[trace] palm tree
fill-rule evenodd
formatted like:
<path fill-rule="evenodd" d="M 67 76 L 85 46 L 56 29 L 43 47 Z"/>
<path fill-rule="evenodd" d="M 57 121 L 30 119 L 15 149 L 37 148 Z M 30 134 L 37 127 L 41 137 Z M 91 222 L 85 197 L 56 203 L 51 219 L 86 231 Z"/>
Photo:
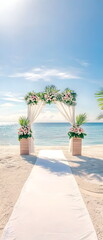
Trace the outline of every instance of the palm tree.
<path fill-rule="evenodd" d="M 97 96 L 97 100 L 99 104 L 100 109 L 103 110 L 103 89 L 102 89 L 95 94 L 96 98 Z M 102 119 L 103 118 L 103 114 L 102 113 L 98 116 L 98 120 Z"/>
<path fill-rule="evenodd" d="M 84 114 L 80 114 L 76 116 L 76 124 L 77 126 L 81 126 L 82 124 L 86 123 L 87 120 L 87 116 L 85 112 Z"/>

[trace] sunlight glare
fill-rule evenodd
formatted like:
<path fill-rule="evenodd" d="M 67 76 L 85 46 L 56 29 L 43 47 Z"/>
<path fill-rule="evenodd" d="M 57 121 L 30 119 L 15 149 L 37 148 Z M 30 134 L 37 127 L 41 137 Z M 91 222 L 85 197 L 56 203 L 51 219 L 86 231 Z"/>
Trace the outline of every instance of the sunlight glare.
<path fill-rule="evenodd" d="M 5 26 L 6 26 L 6 27 L 10 25 L 11 25 L 15 24 L 13 23 L 19 20 L 20 12 L 22 11 L 24 4 L 24 2 L 27 2 L 24 0 L 0 0 L 0 29 L 2 26 L 3 31 Z"/>
<path fill-rule="evenodd" d="M 19 0 L 0 0 L 0 12 L 4 13 L 2 12 L 4 11 L 8 11 L 12 8 L 13 8 L 21 1 Z"/>

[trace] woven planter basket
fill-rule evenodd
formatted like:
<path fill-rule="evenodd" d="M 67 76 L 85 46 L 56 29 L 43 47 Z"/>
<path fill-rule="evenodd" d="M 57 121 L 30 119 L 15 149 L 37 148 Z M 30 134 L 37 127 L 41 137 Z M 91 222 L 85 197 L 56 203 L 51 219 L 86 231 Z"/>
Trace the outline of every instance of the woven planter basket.
<path fill-rule="evenodd" d="M 80 155 L 81 155 L 82 151 L 82 139 L 80 138 L 74 138 L 76 137 L 72 138 L 71 145 L 71 151 L 73 156 Z"/>
<path fill-rule="evenodd" d="M 22 138 L 20 141 L 20 154 L 23 155 L 29 155 L 29 138 L 25 139 L 27 138 Z"/>

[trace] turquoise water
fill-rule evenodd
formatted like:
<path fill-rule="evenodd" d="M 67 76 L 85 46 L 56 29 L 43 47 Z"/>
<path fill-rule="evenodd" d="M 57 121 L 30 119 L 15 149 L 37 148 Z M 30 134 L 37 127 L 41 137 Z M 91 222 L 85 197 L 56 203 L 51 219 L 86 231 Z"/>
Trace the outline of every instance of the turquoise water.
<path fill-rule="evenodd" d="M 67 133 L 69 129 L 70 125 L 71 124 L 65 123 L 37 123 L 33 124 L 33 133 L 35 140 L 35 144 L 38 145 L 46 145 L 50 146 L 55 145 L 68 145 L 69 141 Z M 85 130 L 87 134 L 87 135 L 83 141 L 83 145 L 90 145 L 103 144 L 103 123 L 85 123 L 83 127 Z M 18 140 L 17 133 L 19 127 L 20 126 L 16 124 L 13 124 L 9 125 L 0 125 L 0 145 L 15 145 L 19 144 Z"/>

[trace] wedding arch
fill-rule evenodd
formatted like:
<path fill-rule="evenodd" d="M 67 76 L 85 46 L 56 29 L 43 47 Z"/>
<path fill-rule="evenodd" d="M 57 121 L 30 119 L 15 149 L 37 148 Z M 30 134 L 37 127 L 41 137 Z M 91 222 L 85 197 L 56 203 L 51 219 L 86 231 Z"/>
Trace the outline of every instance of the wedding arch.
<path fill-rule="evenodd" d="M 32 127 L 32 125 L 35 121 L 39 115 L 45 105 L 45 104 L 49 104 L 54 103 L 65 118 L 71 125 L 75 125 L 75 112 L 76 98 L 77 94 L 74 91 L 67 88 L 62 92 L 59 90 L 53 85 L 45 87 L 45 88 L 44 92 L 41 92 L 37 93 L 33 91 L 28 93 L 27 94 L 25 97 L 25 101 L 27 102 L 28 108 L 28 118 L 30 123 L 30 127 Z M 32 137 L 30 140 L 30 144 L 29 149 L 30 147 L 30 152 L 34 152 L 34 141 Z"/>

